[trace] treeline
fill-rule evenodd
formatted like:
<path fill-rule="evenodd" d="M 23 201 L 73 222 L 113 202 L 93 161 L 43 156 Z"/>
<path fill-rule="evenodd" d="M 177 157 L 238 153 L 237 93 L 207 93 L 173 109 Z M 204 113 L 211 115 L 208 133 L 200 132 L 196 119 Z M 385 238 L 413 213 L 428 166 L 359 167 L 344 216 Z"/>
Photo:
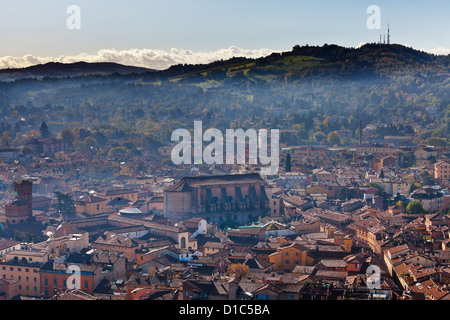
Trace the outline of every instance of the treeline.
<path fill-rule="evenodd" d="M 288 144 L 355 144 L 361 119 L 364 126 L 372 124 L 376 127 L 375 138 L 381 140 L 386 135 L 414 135 L 417 142 L 448 143 L 450 123 L 450 97 L 449 58 L 431 55 L 402 46 L 370 44 L 357 49 L 345 48 L 334 45 L 293 47 L 292 51 L 274 54 L 260 59 L 235 58 L 204 65 L 176 65 L 164 71 L 143 74 L 32 79 L 25 79 L 0 84 L 0 146 L 19 146 L 31 139 L 39 136 L 39 128 L 43 120 L 55 137 L 71 136 L 71 149 L 89 152 L 90 147 L 126 148 L 133 153 L 140 147 L 149 148 L 169 142 L 171 133 L 176 128 L 192 128 L 193 120 L 202 120 L 206 126 L 224 130 L 231 127 L 254 128 L 283 128 L 282 140 Z"/>

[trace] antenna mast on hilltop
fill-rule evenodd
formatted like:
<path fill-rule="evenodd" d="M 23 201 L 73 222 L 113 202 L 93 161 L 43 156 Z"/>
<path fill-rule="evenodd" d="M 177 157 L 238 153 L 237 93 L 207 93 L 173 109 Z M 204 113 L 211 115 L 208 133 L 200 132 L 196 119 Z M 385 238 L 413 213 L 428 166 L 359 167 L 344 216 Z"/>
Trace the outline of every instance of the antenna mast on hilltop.
<path fill-rule="evenodd" d="M 388 26 L 387 39 L 387 43 L 389 46 L 390 42 L 390 36 L 389 23 Z"/>
<path fill-rule="evenodd" d="M 389 46 L 390 42 L 390 28 L 388 23 L 388 26 L 387 35 L 385 34 L 380 34 L 380 38 L 379 42 L 380 46 L 382 44 L 388 44 Z"/>

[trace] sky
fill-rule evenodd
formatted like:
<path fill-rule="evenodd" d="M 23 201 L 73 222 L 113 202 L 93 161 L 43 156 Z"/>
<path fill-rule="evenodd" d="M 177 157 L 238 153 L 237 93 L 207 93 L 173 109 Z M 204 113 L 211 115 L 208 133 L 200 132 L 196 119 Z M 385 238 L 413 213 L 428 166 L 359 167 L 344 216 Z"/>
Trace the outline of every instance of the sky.
<path fill-rule="evenodd" d="M 450 0 L 409 1 L 391 0 L 307 0 L 156 0 L 0 0 L 0 68 L 19 67 L 51 61 L 72 62 L 84 60 L 90 62 L 109 61 L 158 69 L 162 69 L 177 63 L 206 63 L 214 60 L 236 56 L 258 57 L 277 51 L 291 50 L 294 45 L 312 45 L 335 44 L 347 47 L 356 47 L 363 43 L 377 42 L 381 34 L 385 34 L 389 23 L 392 43 L 404 44 L 417 49 L 439 54 L 450 54 Z M 373 15 L 366 10 L 371 4 L 380 8 L 380 29 L 368 29 L 367 20 Z M 79 8 L 79 15 L 67 10 L 72 4 Z M 67 26 L 68 21 L 79 23 L 79 28 L 72 29 Z"/>

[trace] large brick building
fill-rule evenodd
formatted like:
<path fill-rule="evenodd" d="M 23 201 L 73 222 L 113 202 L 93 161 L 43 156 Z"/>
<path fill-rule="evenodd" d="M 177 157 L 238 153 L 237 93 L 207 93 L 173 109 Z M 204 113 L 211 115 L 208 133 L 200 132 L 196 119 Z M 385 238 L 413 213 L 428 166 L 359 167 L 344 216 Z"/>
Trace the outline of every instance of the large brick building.
<path fill-rule="evenodd" d="M 266 192 L 265 183 L 258 173 L 245 174 L 190 177 L 183 178 L 164 190 L 164 203 L 165 217 L 170 220 L 183 220 L 199 216 L 211 223 L 221 223 L 230 219 L 238 224 L 243 224 L 248 223 L 256 219 L 260 216 L 265 216 L 269 214 L 269 197 Z"/>

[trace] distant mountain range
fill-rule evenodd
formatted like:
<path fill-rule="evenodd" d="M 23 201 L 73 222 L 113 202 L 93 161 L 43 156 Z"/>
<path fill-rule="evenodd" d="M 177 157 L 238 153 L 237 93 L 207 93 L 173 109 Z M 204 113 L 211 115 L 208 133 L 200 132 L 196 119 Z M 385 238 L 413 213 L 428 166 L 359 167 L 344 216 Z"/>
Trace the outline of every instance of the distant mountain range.
<path fill-rule="evenodd" d="M 389 45 L 367 44 L 357 48 L 347 48 L 336 45 L 327 45 L 321 46 L 294 46 L 291 52 L 276 53 L 257 59 L 253 58 L 237 57 L 205 64 L 190 65 L 184 64 L 174 65 L 167 69 L 159 71 L 147 68 L 131 66 L 108 62 L 92 63 L 83 62 L 67 63 L 52 62 L 23 68 L 0 70 L 0 81 L 10 81 L 20 79 L 73 77 L 99 75 L 135 75 L 139 76 L 145 74 L 146 78 L 164 77 L 182 79 L 187 79 L 200 76 L 205 79 L 214 79 L 221 78 L 225 73 L 227 77 L 238 76 L 255 80 L 269 81 L 274 80 L 300 79 L 306 77 L 324 77 L 334 76 L 338 78 L 351 78 L 363 76 L 386 75 L 400 71 L 402 73 L 414 70 L 448 72 L 450 61 L 450 56 L 438 56 L 401 45 L 393 44 Z"/>
<path fill-rule="evenodd" d="M 49 77 L 54 78 L 71 77 L 93 75 L 102 75 L 119 74 L 123 75 L 132 74 L 139 74 L 147 72 L 154 72 L 155 70 L 146 68 L 122 65 L 122 64 L 108 62 L 92 63 L 82 62 L 70 63 L 48 62 L 50 63 L 36 65 L 24 68 L 10 69 L 4 69 L 0 70 L 0 81 L 8 81 L 27 78 L 42 78 Z"/>
<path fill-rule="evenodd" d="M 76 63 L 70 64 L 52 63 L 21 69 L 0 71 L 0 114 L 4 120 L 4 131 L 10 131 L 13 140 L 16 131 L 21 133 L 37 128 L 45 120 L 53 132 L 59 132 L 71 124 L 105 130 L 98 140 L 133 138 L 151 134 L 151 139 L 167 144 L 174 129 L 192 127 L 192 119 L 200 119 L 212 127 L 223 131 L 233 125 L 261 128 L 283 128 L 290 129 L 280 138 L 288 144 L 309 144 L 319 142 L 314 136 L 317 131 L 326 135 L 336 130 L 348 129 L 354 133 L 359 129 L 359 120 L 365 124 L 398 124 L 414 126 L 421 134 L 417 141 L 425 141 L 429 138 L 450 138 L 450 55 L 435 55 L 397 44 L 367 44 L 355 49 L 334 45 L 312 46 L 294 46 L 291 51 L 276 53 L 260 58 L 239 57 L 202 64 L 178 64 L 161 71 L 125 66 L 113 63 Z M 405 135 L 406 130 L 398 129 L 394 134 Z M 146 141 L 139 141 L 137 145 L 146 145 Z"/>

